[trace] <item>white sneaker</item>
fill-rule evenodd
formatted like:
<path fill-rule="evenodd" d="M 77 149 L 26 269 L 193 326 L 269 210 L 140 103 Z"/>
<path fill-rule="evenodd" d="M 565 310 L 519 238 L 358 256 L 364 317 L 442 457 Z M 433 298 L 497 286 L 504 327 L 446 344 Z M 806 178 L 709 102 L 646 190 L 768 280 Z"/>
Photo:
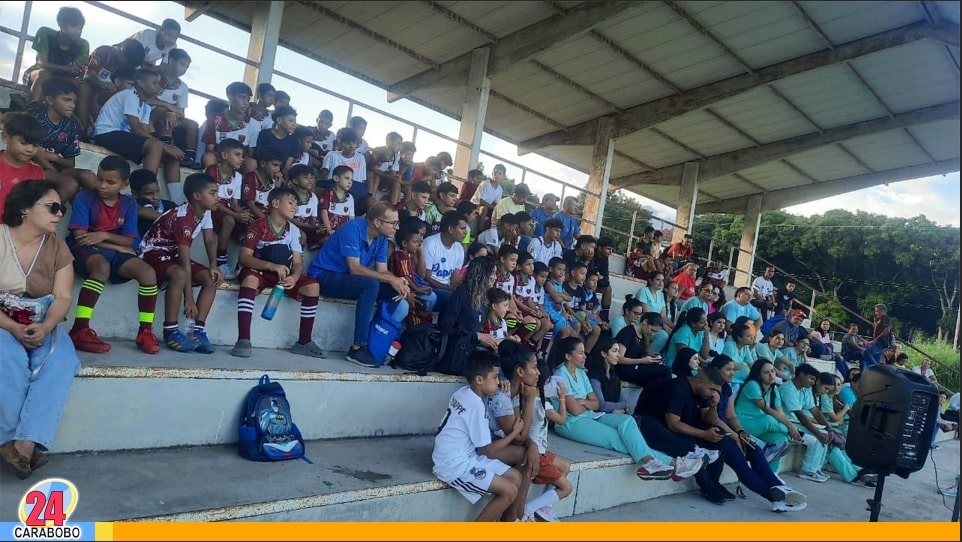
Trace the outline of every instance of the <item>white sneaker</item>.
<path fill-rule="evenodd" d="M 804 505 L 807 501 L 807 497 L 802 493 L 794 490 L 786 485 L 781 485 L 770 488 L 769 495 L 773 502 L 783 502 L 791 506 L 795 506 Z"/>
<path fill-rule="evenodd" d="M 233 280 L 237 278 L 236 274 L 233 267 L 228 264 L 223 264 L 218 266 L 218 270 L 223 274 L 224 280 Z"/>
<path fill-rule="evenodd" d="M 675 481 L 681 481 L 697 474 L 707 463 L 707 458 L 702 457 L 697 458 L 681 457 L 676 458 L 674 473 L 671 478 Z"/>
<path fill-rule="evenodd" d="M 654 458 L 644 464 L 636 471 L 636 475 L 643 480 L 666 480 L 672 476 L 676 469 L 670 466 L 662 464 L 661 462 Z"/>
<path fill-rule="evenodd" d="M 821 476 L 817 473 L 805 471 L 800 471 L 797 476 L 801 479 L 821 483 L 827 482 L 829 478 L 823 475 Z"/>
<path fill-rule="evenodd" d="M 948 487 L 939 489 L 939 494 L 950 497 L 957 497 L 958 485 L 954 484 Z"/>
<path fill-rule="evenodd" d="M 771 511 L 780 513 L 789 512 L 795 512 L 803 510 L 807 507 L 807 503 L 802 503 L 798 505 L 791 505 L 783 501 L 774 501 L 771 505 Z"/>
<path fill-rule="evenodd" d="M 695 445 L 694 451 L 689 453 L 686 457 L 703 457 L 708 459 L 708 463 L 713 463 L 718 460 L 719 456 L 719 451 L 712 449 L 706 449 Z"/>
<path fill-rule="evenodd" d="M 533 516 L 538 520 L 545 522 L 560 522 L 553 512 L 553 510 L 550 506 L 546 506 L 535 511 Z"/>

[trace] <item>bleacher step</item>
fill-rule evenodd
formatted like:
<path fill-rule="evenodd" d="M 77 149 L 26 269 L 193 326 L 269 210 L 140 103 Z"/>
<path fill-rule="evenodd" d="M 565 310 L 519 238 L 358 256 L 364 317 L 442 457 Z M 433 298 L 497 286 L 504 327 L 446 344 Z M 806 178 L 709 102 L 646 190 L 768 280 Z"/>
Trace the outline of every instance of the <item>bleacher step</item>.
<path fill-rule="evenodd" d="M 421 377 L 388 367 L 367 369 L 344 360 L 344 351 L 329 351 L 327 359 L 308 358 L 284 351 L 255 348 L 253 357 L 247 359 L 230 356 L 228 346 L 211 355 L 173 352 L 164 346 L 158 355 L 145 355 L 130 341 L 110 341 L 114 349 L 106 354 L 79 353 L 83 366 L 70 391 L 67 404 L 54 441 L 54 452 L 103 451 L 236 443 L 236 428 L 241 406 L 247 392 L 263 373 L 282 383 L 292 403 L 294 419 L 307 439 L 433 434 L 450 395 L 463 383 L 463 378 L 438 374 Z"/>

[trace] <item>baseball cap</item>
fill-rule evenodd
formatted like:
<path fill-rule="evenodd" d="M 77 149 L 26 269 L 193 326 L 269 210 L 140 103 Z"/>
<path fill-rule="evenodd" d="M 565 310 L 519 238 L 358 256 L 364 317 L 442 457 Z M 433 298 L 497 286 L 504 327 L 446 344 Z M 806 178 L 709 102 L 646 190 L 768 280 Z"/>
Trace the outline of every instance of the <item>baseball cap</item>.
<path fill-rule="evenodd" d="M 806 316 L 804 312 L 801 310 L 795 310 L 791 312 L 791 317 L 800 317 L 804 318 Z"/>
<path fill-rule="evenodd" d="M 522 196 L 526 196 L 530 195 L 530 191 L 527 185 L 523 184 L 514 185 L 513 194 Z"/>

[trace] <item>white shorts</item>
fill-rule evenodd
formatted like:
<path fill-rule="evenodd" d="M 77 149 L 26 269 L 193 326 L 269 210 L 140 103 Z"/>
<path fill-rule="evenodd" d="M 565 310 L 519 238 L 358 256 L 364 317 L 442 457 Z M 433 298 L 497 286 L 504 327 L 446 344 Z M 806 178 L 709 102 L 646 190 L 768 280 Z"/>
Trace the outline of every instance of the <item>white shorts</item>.
<path fill-rule="evenodd" d="M 502 475 L 510 469 L 508 465 L 498 460 L 479 455 L 465 474 L 453 480 L 442 480 L 447 483 L 473 504 L 478 502 L 482 496 L 489 495 L 489 489 L 493 480 L 496 475 Z"/>

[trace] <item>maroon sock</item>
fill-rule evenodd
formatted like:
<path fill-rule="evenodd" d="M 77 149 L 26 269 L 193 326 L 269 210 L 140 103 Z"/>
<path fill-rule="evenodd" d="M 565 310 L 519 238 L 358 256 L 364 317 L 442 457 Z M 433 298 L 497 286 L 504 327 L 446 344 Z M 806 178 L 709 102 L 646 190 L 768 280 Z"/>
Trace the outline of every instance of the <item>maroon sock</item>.
<path fill-rule="evenodd" d="M 103 290 L 105 285 L 97 280 L 88 278 L 83 283 L 78 295 L 75 321 L 71 332 L 89 327 L 89 321 L 93 313 L 94 308 Z"/>
<path fill-rule="evenodd" d="M 302 301 L 300 311 L 300 323 L 298 344 L 305 344 L 311 341 L 313 329 L 319 297 L 309 297 L 305 296 Z"/>
<path fill-rule="evenodd" d="M 241 287 L 238 294 L 237 316 L 238 322 L 238 339 L 243 339 L 250 340 L 250 333 L 254 308 L 254 300 L 257 290 L 253 288 Z"/>

